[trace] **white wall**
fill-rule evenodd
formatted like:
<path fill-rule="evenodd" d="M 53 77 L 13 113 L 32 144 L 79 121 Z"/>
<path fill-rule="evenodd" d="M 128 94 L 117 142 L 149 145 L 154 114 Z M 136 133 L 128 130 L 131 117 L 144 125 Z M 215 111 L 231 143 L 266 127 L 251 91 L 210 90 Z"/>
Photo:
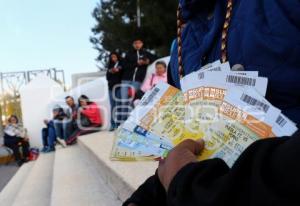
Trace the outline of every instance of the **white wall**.
<path fill-rule="evenodd" d="M 28 135 L 30 138 L 31 147 L 32 146 L 40 147 L 42 145 L 41 140 L 41 129 L 45 126 L 43 122 L 44 119 L 48 119 L 51 117 L 51 113 L 48 108 L 49 102 L 54 101 L 55 97 L 63 92 L 63 88 L 59 84 L 52 80 L 48 77 L 44 76 L 39 76 L 33 80 L 28 84 L 24 86 L 20 89 L 21 101 L 22 114 L 24 126 L 28 131 Z"/>

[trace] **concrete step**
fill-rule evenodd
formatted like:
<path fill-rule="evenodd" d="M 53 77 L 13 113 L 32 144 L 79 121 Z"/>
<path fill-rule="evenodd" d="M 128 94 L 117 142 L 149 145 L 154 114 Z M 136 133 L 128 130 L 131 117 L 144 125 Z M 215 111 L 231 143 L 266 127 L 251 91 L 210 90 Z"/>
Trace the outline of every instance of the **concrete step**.
<path fill-rule="evenodd" d="M 0 194 L 0 202 L 1 206 L 12 206 L 13 203 L 15 199 L 18 194 L 20 189 L 24 183 L 28 176 L 28 175 L 30 172 L 35 163 L 36 162 L 30 162 L 23 165 L 14 176 L 3 189 Z"/>
<path fill-rule="evenodd" d="M 49 206 L 50 202 L 52 187 L 53 168 L 54 162 L 55 153 L 50 153 L 48 154 L 41 154 L 32 169 L 28 175 L 15 200 L 12 206 L 38 206 L 42 205 L 45 206 Z"/>
<path fill-rule="evenodd" d="M 81 150 L 78 145 L 75 145 L 70 147 L 56 151 L 56 155 L 54 165 L 54 169 L 52 189 L 52 193 L 51 206 L 64 206 L 68 205 L 77 206 L 112 206 L 121 205 L 121 202 L 105 183 L 100 176 L 94 166 L 84 154 Z"/>
<path fill-rule="evenodd" d="M 80 137 L 78 141 L 79 145 L 86 154 L 90 159 L 98 170 L 99 173 L 106 182 L 115 193 L 119 197 L 121 201 L 125 201 L 148 177 L 154 174 L 157 167 L 159 163 L 146 161 L 144 162 L 127 162 L 111 161 L 109 157 L 110 157 L 112 147 L 114 140 L 114 132 L 109 132 L 103 131 L 101 132 L 87 135 Z"/>

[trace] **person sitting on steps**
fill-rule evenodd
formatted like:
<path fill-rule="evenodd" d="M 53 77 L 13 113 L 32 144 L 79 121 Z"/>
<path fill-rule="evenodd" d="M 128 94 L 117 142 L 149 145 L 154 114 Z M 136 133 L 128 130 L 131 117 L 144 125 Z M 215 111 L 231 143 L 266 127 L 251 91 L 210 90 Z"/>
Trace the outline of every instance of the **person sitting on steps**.
<path fill-rule="evenodd" d="M 81 135 L 88 134 L 99 131 L 101 126 L 102 126 L 103 122 L 100 112 L 99 107 L 95 102 L 90 101 L 90 99 L 85 95 L 81 95 L 78 100 L 80 106 L 78 112 L 77 124 L 78 126 L 77 130 L 73 132 L 66 142 L 68 146 L 76 143 L 77 141 L 77 137 Z"/>
<path fill-rule="evenodd" d="M 12 149 L 15 159 L 17 162 L 18 166 L 20 166 L 24 163 L 28 161 L 29 155 L 29 146 L 30 148 L 28 136 L 27 138 L 26 135 L 26 130 L 19 123 L 17 116 L 13 115 L 11 115 L 8 120 L 8 123 L 4 130 L 4 145 L 9 148 Z M 20 146 L 22 150 L 22 155 L 21 157 L 20 150 Z"/>
<path fill-rule="evenodd" d="M 45 126 L 47 127 L 42 129 L 42 139 L 43 147 L 41 151 L 42 152 L 47 153 L 54 152 L 55 150 L 55 142 L 59 142 L 56 140 L 58 139 L 57 136 L 54 124 L 55 121 L 63 121 L 63 120 L 66 116 L 63 109 L 59 106 L 56 106 L 53 110 L 53 119 L 49 121 L 50 120 L 44 120 Z"/>
<path fill-rule="evenodd" d="M 57 137 L 57 142 L 63 146 L 64 147 L 66 147 L 66 141 L 75 130 L 76 132 L 77 126 L 77 120 L 76 122 L 78 110 L 78 106 L 75 102 L 73 97 L 71 96 L 66 96 L 65 99 L 66 104 L 68 107 L 65 113 L 66 115 L 63 120 L 54 120 L 54 125 Z"/>

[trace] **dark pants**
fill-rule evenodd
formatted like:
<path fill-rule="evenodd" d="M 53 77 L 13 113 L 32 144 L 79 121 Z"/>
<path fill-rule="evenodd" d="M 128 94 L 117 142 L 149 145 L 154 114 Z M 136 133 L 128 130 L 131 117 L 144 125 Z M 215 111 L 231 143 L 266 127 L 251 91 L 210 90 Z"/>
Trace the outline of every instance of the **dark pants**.
<path fill-rule="evenodd" d="M 42 131 L 42 138 L 43 146 L 46 147 L 54 148 L 55 146 L 56 136 L 56 132 L 53 124 L 48 124 L 47 128 L 43 128 Z"/>
<path fill-rule="evenodd" d="M 4 145 L 9 148 L 13 150 L 13 153 L 16 161 L 18 161 L 22 160 L 22 158 L 20 152 L 20 148 L 21 146 L 23 157 L 23 159 L 25 159 L 29 157 L 29 143 L 28 141 L 24 141 L 24 139 L 16 136 L 12 136 L 5 134 L 4 137 Z"/>
<path fill-rule="evenodd" d="M 76 127 L 76 122 L 72 120 L 61 120 L 63 121 L 58 120 L 54 120 L 54 126 L 56 133 L 57 137 L 61 139 L 67 140 L 71 135 L 75 130 L 76 132 L 77 125 Z"/>
<path fill-rule="evenodd" d="M 115 88 L 117 89 L 109 90 L 109 95 L 111 110 L 111 128 L 117 128 L 119 124 L 118 125 L 116 112 L 118 100 L 120 97 L 120 93 L 119 89 Z"/>
<path fill-rule="evenodd" d="M 71 145 L 75 143 L 76 143 L 78 136 L 89 134 L 97 132 L 101 131 L 100 130 L 102 125 L 98 124 L 91 124 L 90 126 L 83 128 L 79 128 L 71 134 L 71 135 L 66 141 L 67 145 Z"/>
<path fill-rule="evenodd" d="M 120 102 L 118 105 L 118 123 L 120 123 L 120 124 L 127 120 L 131 111 L 133 110 L 133 104 L 132 106 L 133 101 L 133 97 L 129 97 L 128 94 L 129 87 L 130 88 L 134 88 L 135 92 L 136 91 L 140 90 L 141 84 L 140 82 L 132 81 L 122 81 L 122 84 L 120 90 Z"/>

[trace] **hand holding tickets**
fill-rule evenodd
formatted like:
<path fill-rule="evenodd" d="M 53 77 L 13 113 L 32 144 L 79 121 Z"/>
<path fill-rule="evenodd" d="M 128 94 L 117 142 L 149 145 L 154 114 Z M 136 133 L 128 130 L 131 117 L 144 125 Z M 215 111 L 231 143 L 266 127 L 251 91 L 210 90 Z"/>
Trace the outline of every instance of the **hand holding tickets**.
<path fill-rule="evenodd" d="M 268 80 L 263 77 L 259 77 L 257 71 L 231 71 L 229 63 L 221 64 L 219 60 L 203 67 L 198 71 L 192 73 L 184 77 L 181 81 L 181 91 L 165 83 L 159 83 L 150 91 L 145 94 L 140 102 L 130 115 L 128 119 L 117 131 L 111 155 L 111 160 L 153 160 L 166 157 L 169 151 L 184 140 L 189 139 L 197 140 L 201 139 L 205 139 L 205 147 L 197 159 L 202 160 L 212 158 L 221 158 L 231 167 L 241 153 L 251 144 L 257 140 L 265 138 L 289 136 L 297 131 L 296 125 L 264 98 L 266 93 Z"/>

